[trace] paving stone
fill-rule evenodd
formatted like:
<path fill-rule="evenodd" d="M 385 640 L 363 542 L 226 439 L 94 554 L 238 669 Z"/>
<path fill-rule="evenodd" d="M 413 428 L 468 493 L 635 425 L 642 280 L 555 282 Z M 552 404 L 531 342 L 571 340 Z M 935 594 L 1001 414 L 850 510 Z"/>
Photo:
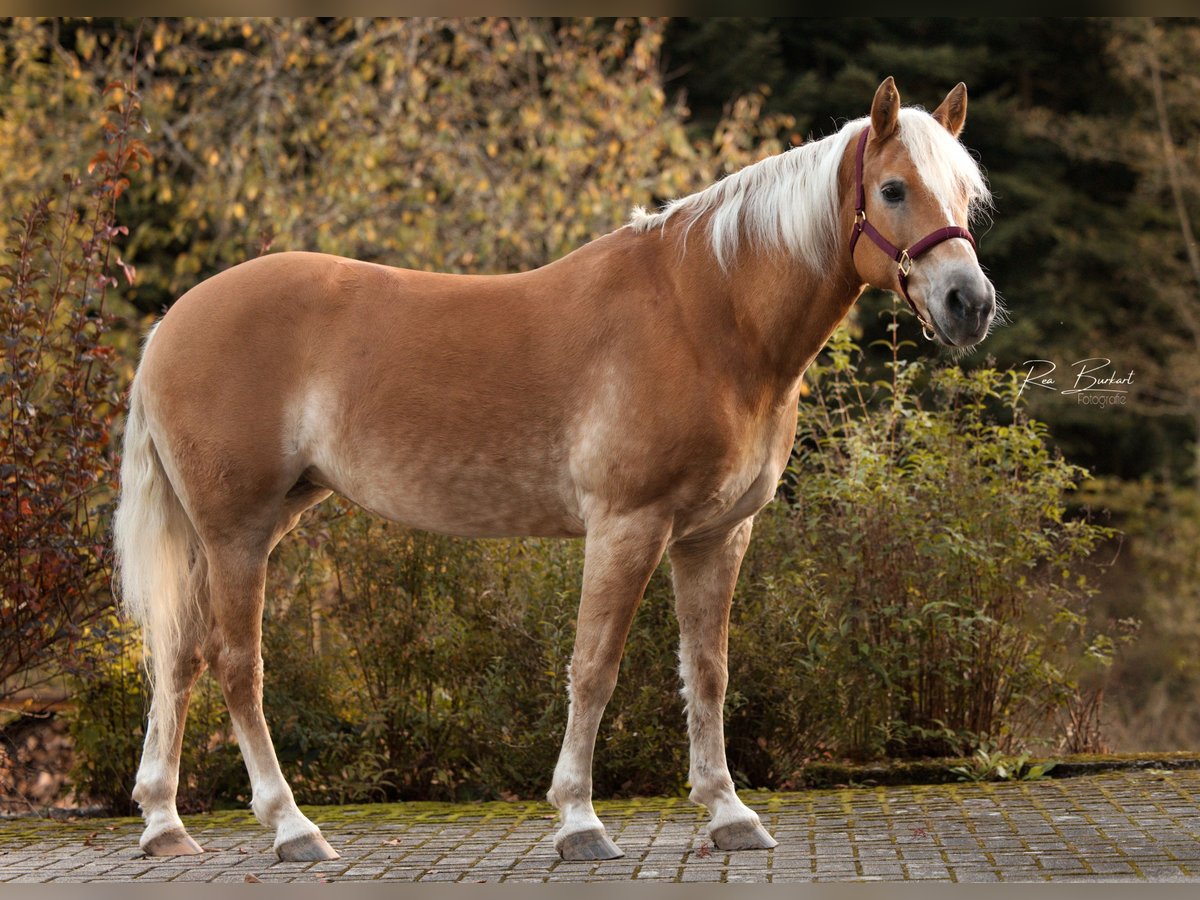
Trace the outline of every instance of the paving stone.
<path fill-rule="evenodd" d="M 705 814 L 679 797 L 598 803 L 598 812 L 628 856 L 609 862 L 563 862 L 553 850 L 554 820 L 546 804 L 471 804 L 455 809 L 418 803 L 309 810 L 343 858 L 321 863 L 284 863 L 274 858 L 270 837 L 246 816 L 188 816 L 188 828 L 210 852 L 198 858 L 145 859 L 136 848 L 140 825 L 136 820 L 0 820 L 0 882 L 242 882 L 251 874 L 264 882 L 417 881 L 534 883 L 579 881 L 794 882 L 829 881 L 1200 881 L 1200 771 L 1178 771 L 1164 776 L 1134 771 L 1030 783 L 901 787 L 747 795 L 781 845 L 773 851 L 727 853 L 712 846 Z"/>

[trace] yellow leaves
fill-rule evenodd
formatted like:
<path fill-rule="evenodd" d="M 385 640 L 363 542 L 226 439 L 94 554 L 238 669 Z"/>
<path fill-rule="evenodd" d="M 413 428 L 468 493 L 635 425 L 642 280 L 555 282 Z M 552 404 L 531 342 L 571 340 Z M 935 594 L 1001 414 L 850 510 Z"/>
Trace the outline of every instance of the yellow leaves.
<path fill-rule="evenodd" d="M 621 224 L 634 204 L 652 205 L 709 184 L 723 162 L 734 168 L 750 158 L 757 140 L 755 104 L 742 105 L 715 145 L 697 148 L 687 133 L 683 106 L 666 100 L 659 73 L 662 23 L 601 23 L 471 19 L 445 23 L 411 19 L 371 23 L 225 19 L 158 22 L 146 41 L 146 51 L 160 54 L 141 89 L 160 122 L 149 141 L 159 163 L 149 195 L 170 206 L 170 224 L 156 226 L 187 247 L 182 259 L 142 268 L 142 282 L 178 295 L 195 275 L 252 255 L 254 235 L 270 232 L 278 249 L 306 248 L 383 259 L 401 266 L 495 272 L 531 269 Z M 10 164 L 6 186 L 20 169 Z"/>
<path fill-rule="evenodd" d="M 97 46 L 96 36 L 91 32 L 85 29 L 82 29 L 76 33 L 76 51 L 81 58 L 86 61 L 90 61 L 93 57 Z"/>
<path fill-rule="evenodd" d="M 412 69 L 409 73 L 409 89 L 416 99 L 424 99 L 426 92 L 428 82 L 425 74 L 419 67 Z"/>

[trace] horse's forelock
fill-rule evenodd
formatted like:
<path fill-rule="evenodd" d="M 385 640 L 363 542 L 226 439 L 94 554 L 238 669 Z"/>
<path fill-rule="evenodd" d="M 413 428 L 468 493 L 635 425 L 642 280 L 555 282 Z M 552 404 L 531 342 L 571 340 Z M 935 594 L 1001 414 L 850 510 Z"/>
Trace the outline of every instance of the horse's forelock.
<path fill-rule="evenodd" d="M 911 107 L 901 110 L 899 137 L 919 175 L 934 196 L 943 206 L 953 209 L 965 200 L 973 217 L 988 210 L 991 204 L 991 194 L 982 170 L 966 148 L 929 114 L 920 108 Z"/>

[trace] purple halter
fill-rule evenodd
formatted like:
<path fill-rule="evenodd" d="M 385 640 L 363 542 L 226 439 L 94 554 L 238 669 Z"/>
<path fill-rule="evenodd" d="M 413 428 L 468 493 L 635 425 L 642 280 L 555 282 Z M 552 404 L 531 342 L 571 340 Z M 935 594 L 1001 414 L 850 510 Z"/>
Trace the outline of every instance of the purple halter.
<path fill-rule="evenodd" d="M 867 219 L 865 209 L 865 194 L 863 180 L 864 155 L 870 128 L 863 129 L 857 143 L 855 167 L 856 193 L 855 221 L 850 243 L 850 253 L 852 257 L 860 235 L 864 233 L 885 253 L 897 263 L 898 278 L 902 293 L 921 325 L 926 338 L 932 339 L 932 328 L 918 310 L 908 291 L 907 282 L 914 261 L 939 243 L 954 238 L 964 238 L 975 248 L 975 241 L 967 229 L 952 225 L 935 230 L 906 249 L 898 248 L 885 238 Z"/>

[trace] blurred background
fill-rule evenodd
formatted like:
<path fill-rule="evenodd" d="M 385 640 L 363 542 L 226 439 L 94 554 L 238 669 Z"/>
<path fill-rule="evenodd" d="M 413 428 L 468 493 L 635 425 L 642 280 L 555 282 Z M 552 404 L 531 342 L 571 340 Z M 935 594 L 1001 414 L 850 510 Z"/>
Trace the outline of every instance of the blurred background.
<path fill-rule="evenodd" d="M 1200 202 L 1200 23 L 1190 19 L 467 19 L 21 19 L 0 22 L 3 369 L 0 393 L 0 793 L 5 811 L 83 804 L 128 812 L 146 705 L 138 642 L 113 605 L 107 529 L 115 493 L 123 398 L 145 328 L 192 284 L 261 252 L 306 248 L 417 269 L 494 274 L 537 267 L 625 223 L 633 205 L 655 206 L 866 114 L 877 83 L 892 74 L 906 103 L 933 108 L 959 80 L 971 91 L 964 142 L 985 168 L 996 199 L 991 217 L 975 226 L 980 256 L 1011 317 L 972 355 L 955 360 L 922 341 L 914 319 L 886 293 L 866 294 L 806 381 L 796 456 L 777 500 L 760 517 L 735 604 L 727 714 L 731 768 L 746 786 L 797 787 L 820 762 L 994 754 L 1185 750 L 1200 744 L 1200 261 L 1194 234 Z M 565 684 L 581 558 L 579 543 L 526 540 L 468 542 L 408 531 L 329 501 L 275 551 L 266 625 L 267 712 L 285 768 L 303 802 L 541 796 L 548 782 L 565 718 Z M 687 765 L 667 571 L 651 582 L 597 746 L 598 794 L 682 792 Z M 181 792 L 186 809 L 246 802 L 249 789 L 217 688 L 206 676 L 193 701 Z M 1069 392 L 1106 376 L 1114 393 Z"/>

